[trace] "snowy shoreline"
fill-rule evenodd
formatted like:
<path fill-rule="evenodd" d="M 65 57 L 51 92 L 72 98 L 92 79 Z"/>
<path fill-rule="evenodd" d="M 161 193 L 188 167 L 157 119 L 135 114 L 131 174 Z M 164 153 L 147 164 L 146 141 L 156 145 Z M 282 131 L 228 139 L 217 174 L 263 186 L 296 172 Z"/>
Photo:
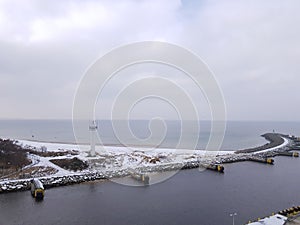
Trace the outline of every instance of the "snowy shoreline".
<path fill-rule="evenodd" d="M 48 152 L 62 152 L 73 151 L 78 153 L 74 156 L 69 154 L 61 156 L 46 157 L 30 154 L 28 156 L 32 161 L 32 167 L 49 167 L 55 169 L 56 173 L 38 177 L 44 184 L 46 188 L 67 185 L 101 179 L 108 179 L 120 177 L 124 177 L 130 175 L 129 169 L 133 169 L 148 173 L 167 171 L 174 171 L 182 169 L 197 168 L 201 164 L 209 165 L 242 161 L 255 156 L 263 157 L 266 154 L 278 151 L 287 151 L 287 148 L 292 144 L 292 140 L 280 135 L 284 142 L 278 146 L 253 153 L 236 154 L 234 151 L 215 151 L 176 149 L 158 148 L 156 149 L 136 147 L 104 146 L 96 146 L 96 157 L 89 157 L 90 145 L 80 145 L 31 141 L 25 140 L 17 140 L 18 144 L 26 148 L 31 148 L 40 151 L 43 147 Z M 31 178 L 26 179 L 4 180 L 0 181 L 0 193 L 15 191 L 28 190 L 30 185 Z M 54 159 L 70 159 L 75 157 L 89 164 L 88 168 L 79 172 L 67 170 L 62 168 L 50 161 Z"/>

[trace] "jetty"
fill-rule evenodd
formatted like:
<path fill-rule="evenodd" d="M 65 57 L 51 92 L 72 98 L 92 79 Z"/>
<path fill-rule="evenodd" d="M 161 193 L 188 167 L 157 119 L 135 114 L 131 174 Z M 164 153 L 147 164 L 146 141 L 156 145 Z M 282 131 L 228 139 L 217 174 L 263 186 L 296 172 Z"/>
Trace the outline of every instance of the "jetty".
<path fill-rule="evenodd" d="M 265 139 L 270 142 L 257 147 L 240 150 L 234 151 L 235 154 L 231 154 L 217 157 L 217 161 L 223 164 L 230 163 L 245 161 L 249 161 L 263 163 L 271 165 L 275 164 L 274 163 L 274 157 L 279 156 L 299 157 L 299 153 L 292 150 L 300 150 L 300 144 L 294 140 L 299 140 L 293 136 L 283 134 L 275 133 L 269 133 L 262 135 Z"/>
<path fill-rule="evenodd" d="M 262 225 L 260 224 L 269 225 L 293 225 L 291 224 L 298 225 L 296 224 L 300 225 L 300 206 L 295 206 L 297 207 L 293 207 L 286 209 L 282 210 L 276 213 L 272 213 L 272 215 L 266 217 L 261 219 L 262 218 L 259 218 L 256 220 L 252 222 L 253 221 L 250 221 L 246 224 L 253 225 Z"/>
<path fill-rule="evenodd" d="M 261 135 L 263 137 L 268 141 L 270 142 L 264 145 L 252 148 L 242 149 L 244 150 L 238 150 L 234 152 L 238 154 L 241 153 L 252 153 L 260 151 L 269 149 L 280 146 L 281 145 L 285 142 L 284 141 L 283 137 L 287 137 L 287 135 L 285 135 L 277 133 L 268 133 Z"/>

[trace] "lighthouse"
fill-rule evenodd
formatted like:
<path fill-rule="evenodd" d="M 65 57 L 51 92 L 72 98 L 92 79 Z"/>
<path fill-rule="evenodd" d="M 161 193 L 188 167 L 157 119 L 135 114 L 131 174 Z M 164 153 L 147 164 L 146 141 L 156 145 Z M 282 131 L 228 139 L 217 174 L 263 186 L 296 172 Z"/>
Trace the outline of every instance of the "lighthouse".
<path fill-rule="evenodd" d="M 95 156 L 95 138 L 98 126 L 97 128 L 97 126 L 95 121 L 93 120 L 89 126 L 90 136 L 90 156 L 93 156 L 91 157 Z"/>

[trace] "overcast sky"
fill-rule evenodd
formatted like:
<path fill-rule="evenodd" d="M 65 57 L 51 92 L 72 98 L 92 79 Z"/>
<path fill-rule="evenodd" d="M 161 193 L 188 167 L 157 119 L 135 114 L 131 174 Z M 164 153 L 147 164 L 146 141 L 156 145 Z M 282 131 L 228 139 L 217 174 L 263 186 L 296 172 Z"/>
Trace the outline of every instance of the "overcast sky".
<path fill-rule="evenodd" d="M 300 92 L 300 0 L 253 0 L 249 1 L 229 0 L 220 1 L 208 0 L 150 0 L 146 1 L 130 0 L 103 1 L 93 0 L 82 1 L 24 0 L 0 0 L 0 101 L 1 105 L 0 118 L 9 119 L 44 119 L 48 118 L 63 119 L 72 117 L 72 108 L 75 92 L 86 69 L 98 58 L 112 49 L 122 45 L 137 41 L 154 40 L 164 41 L 176 44 L 193 51 L 205 61 L 213 72 L 223 92 L 227 110 L 227 119 L 232 120 L 300 120 L 299 104 Z M 152 98 L 147 104 L 143 103 L 132 112 L 136 118 L 152 116 L 156 113 L 162 116 L 173 118 L 167 105 Z M 99 106 L 98 118 L 106 118 L 108 114 L 104 112 L 107 104 L 113 99 L 112 94 L 122 87 L 122 79 L 130 80 L 137 74 L 130 74 L 130 69 L 115 85 L 111 83 L 101 100 L 106 103 Z M 185 88 L 190 86 L 179 75 L 173 79 Z M 204 120 L 209 113 L 202 112 Z M 196 103 L 200 109 L 202 104 Z M 197 92 L 190 94 L 196 96 Z M 143 69 L 139 68 L 141 74 Z"/>

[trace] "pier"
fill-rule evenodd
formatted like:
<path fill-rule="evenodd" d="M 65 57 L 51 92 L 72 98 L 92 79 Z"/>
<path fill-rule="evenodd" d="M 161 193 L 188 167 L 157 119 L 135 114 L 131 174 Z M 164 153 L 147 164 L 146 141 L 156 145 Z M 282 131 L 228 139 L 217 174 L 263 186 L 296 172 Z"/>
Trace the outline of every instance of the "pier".
<path fill-rule="evenodd" d="M 274 164 L 274 160 L 271 158 L 265 158 L 253 156 L 249 158 L 248 161 L 258 162 L 260 163 L 264 163 L 272 165 Z"/>
<path fill-rule="evenodd" d="M 217 161 L 223 164 L 230 163 L 245 161 L 250 161 L 269 164 L 272 165 L 274 164 L 274 157 L 278 156 L 299 157 L 299 153 L 291 150 L 300 150 L 300 146 L 296 146 L 298 142 L 295 142 L 296 138 L 288 135 L 276 133 L 268 133 L 261 136 L 265 137 L 270 142 L 262 146 L 241 150 L 235 151 L 235 154 L 230 155 L 226 156 L 221 156 L 217 157 Z"/>
<path fill-rule="evenodd" d="M 202 168 L 208 169 L 214 171 L 221 172 L 219 173 L 224 173 L 224 166 L 223 166 L 219 164 L 200 164 L 199 167 Z"/>
<path fill-rule="evenodd" d="M 294 152 L 288 151 L 290 152 L 279 152 L 275 155 L 278 156 L 286 156 L 295 157 L 299 157 L 299 153 L 298 152 Z"/>
<path fill-rule="evenodd" d="M 259 218 L 253 222 L 251 221 L 250 221 L 246 224 L 253 225 L 257 225 L 261 224 L 270 225 L 281 225 L 298 224 L 300 225 L 300 206 L 295 206 L 297 207 L 293 207 L 286 209 L 282 210 L 276 213 L 272 213 L 272 215 L 270 216 L 268 216 L 262 219 Z"/>
<path fill-rule="evenodd" d="M 268 141 L 270 142 L 264 145 L 252 148 L 251 148 L 240 150 L 235 151 L 235 153 L 239 154 L 240 153 L 252 153 L 268 149 L 273 148 L 279 146 L 284 143 L 283 135 L 285 137 L 287 137 L 287 135 L 285 135 L 277 133 L 268 133 L 261 135 L 263 137 Z"/>

